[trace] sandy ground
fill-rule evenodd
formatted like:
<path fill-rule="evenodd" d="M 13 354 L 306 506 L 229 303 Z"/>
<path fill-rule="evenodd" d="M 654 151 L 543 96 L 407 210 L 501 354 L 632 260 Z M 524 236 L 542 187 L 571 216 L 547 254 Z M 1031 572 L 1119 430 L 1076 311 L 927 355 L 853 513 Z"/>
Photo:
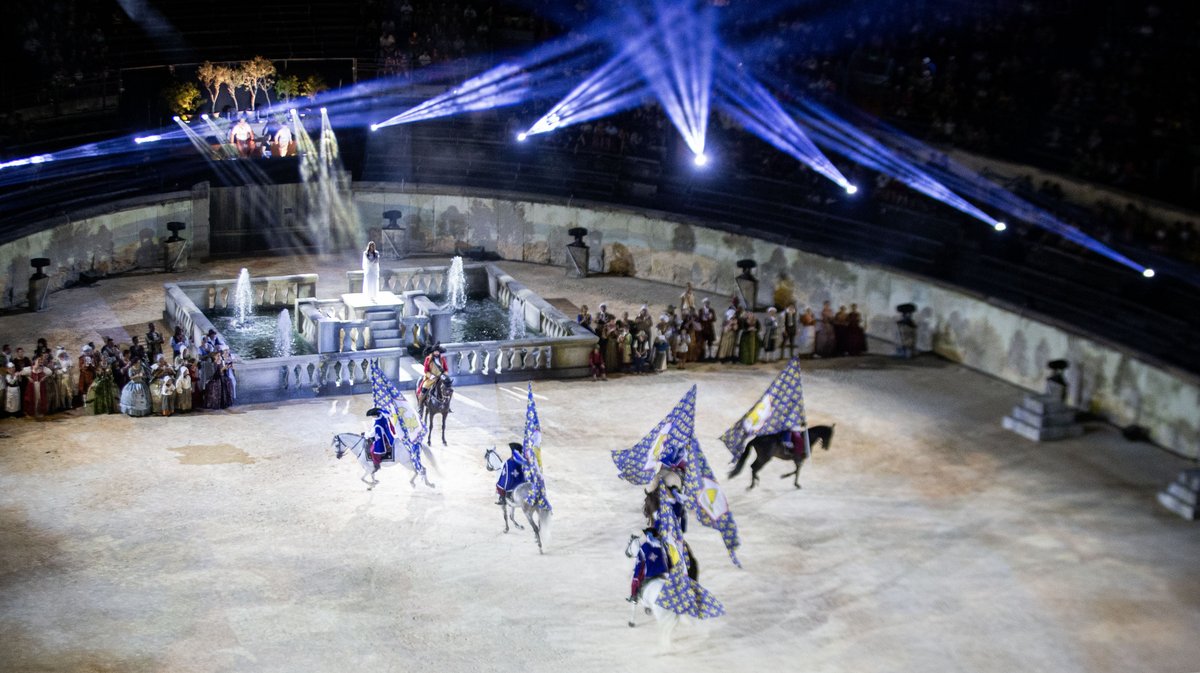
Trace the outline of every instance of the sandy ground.
<path fill-rule="evenodd" d="M 706 365 L 656 376 L 536 383 L 549 494 L 556 509 L 545 555 L 539 555 L 529 531 L 505 534 L 481 452 L 519 436 L 525 406 L 522 385 L 461 387 L 443 447 L 436 447 L 435 489 L 411 488 L 403 468 L 389 468 L 374 491 L 364 488 L 357 465 L 335 459 L 328 442 L 334 432 L 364 430 L 367 396 L 250 406 L 164 418 L 71 415 L 0 425 L 0 671 L 631 671 L 635 670 L 978 671 L 1194 671 L 1200 669 L 1200 537 L 1195 526 L 1157 507 L 1153 494 L 1190 464 L 1097 423 L 1078 439 L 1039 446 L 999 429 L 999 419 L 1021 394 L 1011 386 L 928 356 L 903 363 L 877 355 L 808 363 L 805 382 L 811 422 L 838 424 L 833 447 L 806 464 L 800 492 L 781 479 L 784 463 L 767 466 L 760 487 L 748 493 L 749 471 L 725 483 L 741 532 L 743 570 L 730 565 L 716 532 L 696 526 L 688 536 L 702 567 L 701 580 L 727 606 L 727 617 L 679 626 L 670 653 L 658 653 L 653 623 L 627 628 L 628 534 L 640 528 L 641 490 L 617 479 L 608 451 L 631 446 L 694 384 L 698 386 L 698 436 L 715 467 L 729 458 L 717 437 L 752 404 L 780 367 Z M 161 284 L 172 276 L 119 278 L 53 295 L 48 314 L 0 316 L 3 340 L 31 347 L 37 334 L 77 345 L 80 334 L 115 334 L 161 315 Z M 680 289 L 629 279 L 563 280 L 561 269 L 504 263 L 504 268 L 545 297 L 593 305 L 604 297 L 616 311 L 671 302 Z M 323 295 L 344 289 L 343 260 L 254 261 L 256 274 L 320 267 Z M 242 264 L 229 261 L 187 274 L 225 276 Z"/>

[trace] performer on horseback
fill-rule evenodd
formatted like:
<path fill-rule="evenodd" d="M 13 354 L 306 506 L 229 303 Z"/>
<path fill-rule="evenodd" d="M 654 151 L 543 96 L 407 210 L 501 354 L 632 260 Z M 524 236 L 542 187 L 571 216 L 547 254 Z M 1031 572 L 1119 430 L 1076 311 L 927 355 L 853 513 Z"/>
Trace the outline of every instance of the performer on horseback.
<path fill-rule="evenodd" d="M 382 460 L 390 456 L 395 456 L 392 453 L 395 441 L 395 431 L 386 413 L 376 407 L 368 411 L 368 416 L 374 416 L 374 438 L 372 442 L 370 455 L 376 471 L 380 469 Z"/>
<path fill-rule="evenodd" d="M 668 551 L 657 537 L 658 533 L 654 527 L 648 527 L 643 530 L 643 541 L 638 552 L 631 582 L 631 592 L 628 601 L 632 603 L 638 603 L 641 588 L 649 581 L 657 577 L 665 576 L 670 571 L 670 561 Z"/>
<path fill-rule="evenodd" d="M 811 449 L 805 435 L 806 431 L 804 428 L 797 429 L 791 428 L 778 433 L 777 436 L 779 443 L 794 454 L 796 458 L 807 459 L 811 454 Z M 787 456 L 788 459 L 793 456 Z"/>
<path fill-rule="evenodd" d="M 509 445 L 513 455 L 505 462 L 496 485 L 498 496 L 497 505 L 505 505 L 507 495 L 527 480 L 526 471 L 527 464 L 524 458 L 522 444 L 511 441 Z"/>
<path fill-rule="evenodd" d="M 448 371 L 448 364 L 444 354 L 444 348 L 439 344 L 434 344 L 424 359 L 424 376 L 418 384 L 416 395 L 419 407 L 423 404 L 425 395 L 443 373 Z"/>

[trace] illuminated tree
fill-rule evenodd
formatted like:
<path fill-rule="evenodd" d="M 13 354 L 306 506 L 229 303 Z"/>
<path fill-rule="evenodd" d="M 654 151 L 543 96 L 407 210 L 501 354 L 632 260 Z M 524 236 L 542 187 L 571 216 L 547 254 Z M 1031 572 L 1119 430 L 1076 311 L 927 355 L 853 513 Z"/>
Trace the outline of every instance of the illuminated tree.
<path fill-rule="evenodd" d="M 274 86 L 275 92 L 280 100 L 288 101 L 300 95 L 300 80 L 294 75 L 289 75 L 276 79 Z"/>
<path fill-rule="evenodd" d="M 218 73 L 219 68 L 223 67 L 214 64 L 208 61 L 204 61 L 199 67 L 197 71 L 197 77 L 210 95 L 211 103 L 211 112 L 216 112 L 216 103 L 220 93 L 221 83 L 221 78 Z"/>
<path fill-rule="evenodd" d="M 162 93 L 172 114 L 186 118 L 195 112 L 200 106 L 202 94 L 199 87 L 192 81 L 185 82 L 174 82 L 166 87 Z"/>
<path fill-rule="evenodd" d="M 300 82 L 299 93 L 313 100 L 317 94 L 323 91 L 328 90 L 328 86 L 320 75 L 310 75 Z"/>
<path fill-rule="evenodd" d="M 219 80 L 218 87 L 223 87 L 227 89 L 232 100 L 235 111 L 240 111 L 236 96 L 236 89 L 240 87 L 240 68 L 231 67 L 227 65 L 216 66 Z"/>
<path fill-rule="evenodd" d="M 243 62 L 236 71 L 237 83 L 248 90 L 250 97 L 250 110 L 256 109 L 256 100 L 257 94 L 260 90 L 267 94 L 267 101 L 270 102 L 269 95 L 269 88 L 273 84 L 276 71 L 274 64 L 263 56 L 255 56 L 252 60 Z"/>

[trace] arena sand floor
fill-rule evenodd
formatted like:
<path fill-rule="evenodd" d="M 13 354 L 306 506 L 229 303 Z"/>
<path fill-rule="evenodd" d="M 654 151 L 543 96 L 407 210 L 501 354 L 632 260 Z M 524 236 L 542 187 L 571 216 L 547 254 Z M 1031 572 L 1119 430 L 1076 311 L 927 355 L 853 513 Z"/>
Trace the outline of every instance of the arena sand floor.
<path fill-rule="evenodd" d="M 374 491 L 364 488 L 357 465 L 332 455 L 331 435 L 364 429 L 369 396 L 242 406 L 165 418 L 94 417 L 76 413 L 0 425 L 0 671 L 747 671 L 1200 671 L 1200 529 L 1159 508 L 1153 494 L 1190 463 L 1145 444 L 1125 442 L 1115 428 L 1091 423 L 1083 438 L 1038 446 L 1000 429 L 1000 419 L 1022 391 L 930 355 L 906 362 L 873 355 L 806 363 L 805 391 L 812 423 L 837 423 L 832 450 L 818 453 L 804 468 L 799 492 L 779 477 L 789 466 L 768 465 L 759 488 L 746 493 L 750 474 L 724 480 L 726 451 L 716 438 L 750 406 L 782 365 L 704 365 L 655 376 L 536 382 L 547 484 L 555 509 L 545 555 L 539 555 L 530 532 L 503 533 L 482 451 L 519 436 L 524 408 L 523 384 L 462 387 L 447 429 L 449 447 L 437 447 L 436 489 L 411 488 L 401 467 L 386 470 Z M 626 627 L 630 561 L 622 554 L 630 533 L 641 528 L 642 491 L 617 479 L 608 451 L 631 446 L 694 384 L 698 386 L 697 425 L 703 448 L 722 477 L 741 532 L 743 570 L 732 567 L 716 533 L 693 524 L 688 537 L 701 564 L 701 581 L 726 605 L 726 617 L 677 627 L 670 652 L 659 653 L 652 622 Z M 120 277 L 52 295 L 48 313 L 0 316 L 3 340 L 30 348 L 38 335 L 76 350 L 84 340 L 138 333 L 162 312 L 161 284 L 179 276 Z M 562 269 L 502 262 L 501 266 L 544 297 L 595 305 L 604 298 L 617 313 L 648 303 L 658 313 L 681 289 L 628 278 L 563 279 Z M 229 278 L 244 263 L 256 274 L 320 271 L 323 297 L 342 291 L 350 258 L 214 262 L 184 276 Z"/>

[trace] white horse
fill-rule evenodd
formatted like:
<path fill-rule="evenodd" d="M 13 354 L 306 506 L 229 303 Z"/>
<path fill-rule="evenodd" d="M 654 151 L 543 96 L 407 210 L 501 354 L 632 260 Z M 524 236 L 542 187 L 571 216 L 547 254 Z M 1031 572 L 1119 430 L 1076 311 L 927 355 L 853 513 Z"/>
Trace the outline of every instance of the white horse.
<path fill-rule="evenodd" d="M 353 453 L 365 473 L 359 478 L 367 484 L 369 490 L 379 483 L 374 475 L 378 470 L 370 456 L 369 446 L 373 440 L 366 438 L 365 433 L 342 433 L 334 435 L 332 443 L 336 456 L 339 460 L 347 453 Z M 409 484 L 415 488 L 416 477 L 421 477 L 426 486 L 432 488 L 436 485 L 429 481 L 425 470 L 419 472 L 415 470 L 411 458 L 406 450 L 398 450 L 400 447 L 393 447 L 394 459 L 381 461 L 381 466 L 387 466 L 399 464 L 407 467 L 414 473 Z M 427 445 L 422 444 L 421 449 L 432 466 L 433 456 Z"/>
<path fill-rule="evenodd" d="M 664 652 L 670 649 L 672 632 L 681 619 L 678 614 L 658 604 L 658 599 L 666 584 L 665 578 L 657 577 L 646 582 L 641 586 L 637 600 L 631 601 L 631 611 L 628 622 L 629 627 L 635 627 L 638 608 L 642 607 L 646 615 L 653 616 L 659 628 L 659 648 Z M 642 537 L 636 534 L 632 534 L 624 554 L 630 558 L 635 558 L 642 543 Z"/>
<path fill-rule="evenodd" d="M 526 500 L 532 489 L 532 484 L 526 481 L 507 494 L 505 501 L 501 506 L 505 527 L 504 532 L 509 533 L 509 522 L 519 530 L 525 529 L 515 518 L 515 509 L 519 505 L 532 529 L 539 549 L 539 553 L 544 553 L 543 544 L 543 536 L 547 533 L 552 512 L 527 504 Z M 488 471 L 496 471 L 501 469 L 505 462 L 496 451 L 494 447 L 485 451 L 485 461 Z M 535 512 L 537 516 L 536 522 L 534 518 Z"/>

